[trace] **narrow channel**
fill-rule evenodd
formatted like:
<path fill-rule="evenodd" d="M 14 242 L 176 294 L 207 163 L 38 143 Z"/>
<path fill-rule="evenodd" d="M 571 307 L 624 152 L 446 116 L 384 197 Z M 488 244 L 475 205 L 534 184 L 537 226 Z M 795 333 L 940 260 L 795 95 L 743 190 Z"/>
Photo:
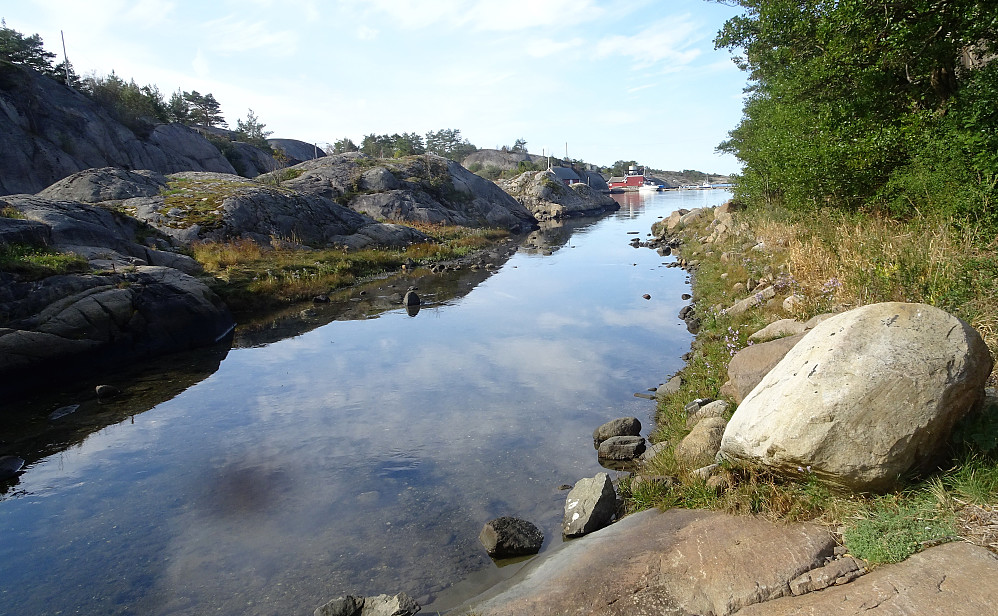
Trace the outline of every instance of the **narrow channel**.
<path fill-rule="evenodd" d="M 613 215 L 541 231 L 467 294 L 456 298 L 424 293 L 425 306 L 412 317 L 402 307 L 349 320 L 335 320 L 280 340 L 230 350 L 195 383 L 176 383 L 166 401 L 118 412 L 109 423 L 71 440 L 57 422 L 85 422 L 91 406 L 34 421 L 30 429 L 50 438 L 46 455 L 30 462 L 24 474 L 0 498 L 0 607 L 9 614 L 306 614 L 335 596 L 408 592 L 432 613 L 509 575 L 519 565 L 490 561 L 477 539 L 484 522 L 511 514 L 532 521 L 545 532 L 544 551 L 559 545 L 564 486 L 601 471 L 590 439 L 593 428 L 617 416 L 637 416 L 649 431 L 655 403 L 635 396 L 677 371 L 692 339 L 677 316 L 687 275 L 653 250 L 631 247 L 631 238 L 645 239 L 653 222 L 677 209 L 717 205 L 731 196 L 726 190 L 615 194 L 623 207 Z"/>

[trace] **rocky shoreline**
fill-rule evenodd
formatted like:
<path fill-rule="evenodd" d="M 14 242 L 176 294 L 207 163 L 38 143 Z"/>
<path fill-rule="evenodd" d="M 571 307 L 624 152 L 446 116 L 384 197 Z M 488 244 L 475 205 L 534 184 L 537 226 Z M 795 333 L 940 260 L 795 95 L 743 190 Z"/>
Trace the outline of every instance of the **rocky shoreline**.
<path fill-rule="evenodd" d="M 808 523 L 773 523 L 758 517 L 679 509 L 650 510 L 628 516 L 531 562 L 516 578 L 450 613 L 503 614 L 727 614 L 985 614 L 998 600 L 998 556 L 979 545 L 960 541 L 929 547 L 899 564 L 874 566 L 847 553 L 841 530 Z M 751 408 L 753 398 L 785 381 L 798 391 L 807 389 L 774 368 L 811 333 L 809 340 L 827 335 L 866 340 L 870 334 L 849 334 L 844 316 L 856 314 L 887 327 L 901 326 L 888 337 L 901 348 L 891 351 L 849 348 L 844 353 L 851 362 L 884 354 L 894 359 L 906 355 L 906 335 L 924 333 L 924 323 L 905 325 L 907 319 L 937 310 L 927 306 L 896 304 L 851 311 L 837 317 L 828 313 L 806 322 L 780 319 L 754 333 L 754 344 L 734 354 L 728 369 L 730 379 L 718 394 Z M 827 482 L 861 490 L 888 490 L 899 475 L 931 458 L 956 418 L 996 405 L 995 391 L 983 389 L 992 367 L 991 355 L 974 330 L 942 313 L 943 330 L 929 334 L 930 341 L 950 338 L 962 326 L 970 348 L 952 352 L 969 358 L 964 369 L 945 359 L 945 382 L 932 383 L 932 370 L 910 379 L 920 389 L 945 392 L 952 382 L 967 382 L 965 394 L 942 394 L 951 424 L 928 421 L 936 441 L 902 435 L 900 440 L 921 442 L 914 457 L 886 458 L 855 471 L 807 452 L 790 459 L 793 466 L 811 461 L 806 470 Z M 671 449 L 682 466 L 701 479 L 709 490 L 727 489 L 727 480 L 718 463 L 737 464 L 737 456 L 725 457 L 721 449 L 729 434 L 730 405 L 724 400 L 699 399 L 687 405 L 689 435 Z M 681 253 L 683 240 L 715 243 L 736 225 L 730 204 L 714 210 L 678 212 L 656 227 L 650 247 Z M 641 455 L 643 440 L 635 431 L 634 418 L 620 418 L 595 429 L 594 444 L 628 442 L 627 455 L 613 456 L 639 464 L 633 482 L 674 480 L 642 470 L 648 461 L 670 446 L 660 442 Z M 727 307 L 712 307 L 717 312 L 742 313 L 767 303 L 789 307 L 803 298 L 792 295 L 778 297 L 775 277 L 735 285 L 750 296 Z M 683 226 L 708 219 L 707 234 L 679 237 Z M 678 394 L 683 372 L 656 390 L 657 397 Z M 935 360 L 921 352 L 912 354 L 917 364 L 900 369 L 908 376 Z M 860 442 L 854 451 L 838 445 L 852 459 L 885 446 Z M 701 327 L 694 309 L 679 315 L 693 333 Z M 677 255 L 676 264 L 694 275 L 699 263 Z M 858 370 L 877 382 L 883 379 L 874 366 Z M 798 365 L 827 366 L 826 360 L 792 359 Z M 581 499 L 566 498 L 566 530 L 570 512 Z M 852 387 L 836 374 L 835 391 Z M 729 435 L 744 439 L 746 428 L 739 425 Z M 860 416 L 869 415 L 870 394 L 860 388 L 867 405 Z M 905 400 L 901 408 L 926 406 L 917 400 Z M 891 432 L 884 426 L 872 431 L 877 438 Z M 891 386 L 892 396 L 905 396 L 897 386 Z M 764 456 L 755 455 L 749 463 L 765 462 Z M 769 409 L 780 404 L 769 400 L 763 404 Z M 884 472 L 870 476 L 870 466 Z"/>

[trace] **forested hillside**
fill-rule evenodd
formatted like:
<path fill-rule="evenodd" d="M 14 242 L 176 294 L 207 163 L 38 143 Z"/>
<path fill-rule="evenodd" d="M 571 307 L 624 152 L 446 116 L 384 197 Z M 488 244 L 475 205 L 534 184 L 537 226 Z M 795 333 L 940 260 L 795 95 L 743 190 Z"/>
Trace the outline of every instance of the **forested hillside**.
<path fill-rule="evenodd" d="M 716 47 L 734 50 L 739 66 L 750 73 L 750 85 L 742 120 L 719 149 L 736 155 L 745 164 L 737 195 L 751 202 L 776 202 L 800 211 L 826 206 L 873 209 L 904 218 L 916 213 L 952 216 L 984 224 L 993 233 L 998 221 L 993 203 L 998 191 L 998 64 L 997 60 L 998 6 L 991 0 L 730 0 L 745 11 L 725 24 L 715 40 Z"/>

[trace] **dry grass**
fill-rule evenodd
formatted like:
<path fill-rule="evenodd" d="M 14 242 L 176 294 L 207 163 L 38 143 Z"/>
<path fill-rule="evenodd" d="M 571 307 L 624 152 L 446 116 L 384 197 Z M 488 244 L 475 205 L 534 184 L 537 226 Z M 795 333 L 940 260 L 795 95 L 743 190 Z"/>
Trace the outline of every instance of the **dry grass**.
<path fill-rule="evenodd" d="M 757 237 L 773 250 L 775 259 L 785 262 L 793 291 L 805 297 L 796 317 L 808 317 L 823 311 L 887 301 L 918 302 L 937 306 L 964 319 L 982 334 L 993 354 L 998 352 L 998 240 L 983 238 L 975 227 L 961 227 L 950 221 L 923 219 L 901 222 L 869 216 L 858 218 L 824 213 L 808 220 L 780 221 L 771 219 L 759 220 L 754 225 Z"/>

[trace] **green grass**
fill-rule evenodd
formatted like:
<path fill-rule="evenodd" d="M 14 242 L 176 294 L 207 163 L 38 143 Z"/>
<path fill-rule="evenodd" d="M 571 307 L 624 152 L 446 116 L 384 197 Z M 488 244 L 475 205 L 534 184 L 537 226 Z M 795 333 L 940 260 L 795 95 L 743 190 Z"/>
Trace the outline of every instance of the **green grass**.
<path fill-rule="evenodd" d="M 924 488 L 910 493 L 890 494 L 872 499 L 862 507 L 855 519 L 849 523 L 844 535 L 845 544 L 851 554 L 875 564 L 884 564 L 900 562 L 926 546 L 949 540 L 956 534 L 955 519 L 953 511 L 936 500 Z"/>
<path fill-rule="evenodd" d="M 81 256 L 71 253 L 62 253 L 46 248 L 17 244 L 0 246 L 0 271 L 18 274 L 22 279 L 31 280 L 36 280 L 54 275 L 85 272 L 89 270 L 87 260 Z"/>

